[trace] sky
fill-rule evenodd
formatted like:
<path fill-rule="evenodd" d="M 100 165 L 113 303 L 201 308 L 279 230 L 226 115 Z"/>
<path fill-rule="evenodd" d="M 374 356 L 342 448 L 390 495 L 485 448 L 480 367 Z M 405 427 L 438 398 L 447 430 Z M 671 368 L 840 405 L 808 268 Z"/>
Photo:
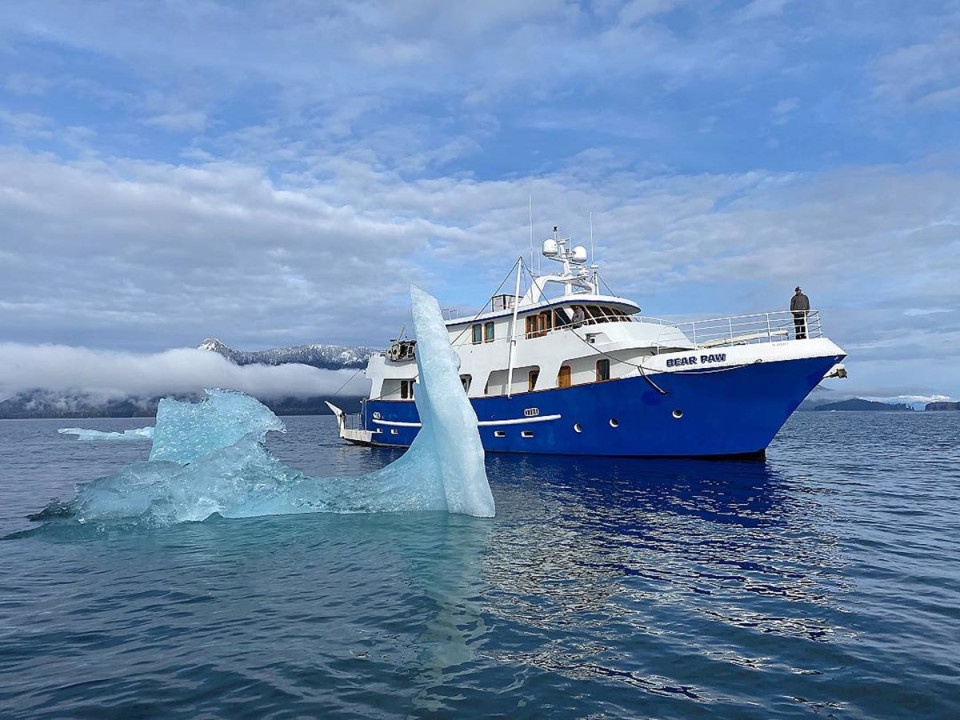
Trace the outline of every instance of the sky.
<path fill-rule="evenodd" d="M 117 386 L 149 371 L 159 387 L 198 357 L 184 351 L 213 336 L 243 351 L 315 343 L 383 347 L 408 320 L 411 282 L 462 312 L 479 309 L 530 245 L 560 230 L 592 249 L 606 284 L 656 318 L 685 319 L 785 309 L 798 283 L 821 314 L 825 333 L 848 352 L 848 378 L 828 387 L 864 398 L 960 398 L 960 0 L 596 0 L 488 0 L 484 3 L 273 0 L 4 0 L 0 13 L 0 394 L 33 385 Z M 77 357 L 92 358 L 90 373 L 72 372 Z"/>

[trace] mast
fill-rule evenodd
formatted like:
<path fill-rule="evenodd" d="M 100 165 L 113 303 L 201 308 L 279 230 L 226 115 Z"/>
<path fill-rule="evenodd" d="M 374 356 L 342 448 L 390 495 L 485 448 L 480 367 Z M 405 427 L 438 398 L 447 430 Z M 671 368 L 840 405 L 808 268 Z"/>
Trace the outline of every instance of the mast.
<path fill-rule="evenodd" d="M 517 260 L 517 273 L 514 299 L 508 362 L 507 395 L 509 399 L 512 395 L 512 383 L 514 360 L 514 356 L 516 344 L 516 335 L 518 315 L 520 285 L 522 269 L 522 257 Z"/>

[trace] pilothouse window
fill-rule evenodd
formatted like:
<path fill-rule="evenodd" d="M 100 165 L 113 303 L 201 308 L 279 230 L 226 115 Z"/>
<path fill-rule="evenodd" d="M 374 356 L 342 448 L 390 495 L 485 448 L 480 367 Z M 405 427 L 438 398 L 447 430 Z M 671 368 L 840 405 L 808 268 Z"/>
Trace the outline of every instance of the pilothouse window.
<path fill-rule="evenodd" d="M 526 317 L 526 334 L 528 338 L 540 337 L 546 334 L 552 327 L 552 311 L 544 311 L 538 314 Z"/>
<path fill-rule="evenodd" d="M 494 321 L 484 323 L 484 342 L 492 342 L 494 339 Z"/>
<path fill-rule="evenodd" d="M 472 326 L 472 344 L 480 344 L 482 341 L 482 327 L 479 323 Z"/>

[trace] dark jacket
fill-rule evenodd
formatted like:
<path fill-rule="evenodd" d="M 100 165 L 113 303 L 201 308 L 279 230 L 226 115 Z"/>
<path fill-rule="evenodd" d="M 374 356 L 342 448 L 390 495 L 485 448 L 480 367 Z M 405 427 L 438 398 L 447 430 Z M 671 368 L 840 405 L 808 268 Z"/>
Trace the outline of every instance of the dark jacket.
<path fill-rule="evenodd" d="M 791 299 L 790 307 L 791 311 L 809 311 L 810 307 L 809 300 L 807 296 L 801 292 L 800 294 L 795 294 Z"/>

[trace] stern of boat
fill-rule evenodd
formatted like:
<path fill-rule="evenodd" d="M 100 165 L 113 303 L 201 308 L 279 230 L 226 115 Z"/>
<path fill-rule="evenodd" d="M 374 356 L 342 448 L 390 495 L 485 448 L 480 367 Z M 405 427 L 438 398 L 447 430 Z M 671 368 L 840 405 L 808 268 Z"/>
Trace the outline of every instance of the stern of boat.
<path fill-rule="evenodd" d="M 354 444 L 363 445 L 373 445 L 372 436 L 372 432 L 361 427 L 361 418 L 359 414 L 352 415 L 348 415 L 340 408 L 328 401 L 324 402 L 337 419 L 338 435 L 341 439 Z"/>

